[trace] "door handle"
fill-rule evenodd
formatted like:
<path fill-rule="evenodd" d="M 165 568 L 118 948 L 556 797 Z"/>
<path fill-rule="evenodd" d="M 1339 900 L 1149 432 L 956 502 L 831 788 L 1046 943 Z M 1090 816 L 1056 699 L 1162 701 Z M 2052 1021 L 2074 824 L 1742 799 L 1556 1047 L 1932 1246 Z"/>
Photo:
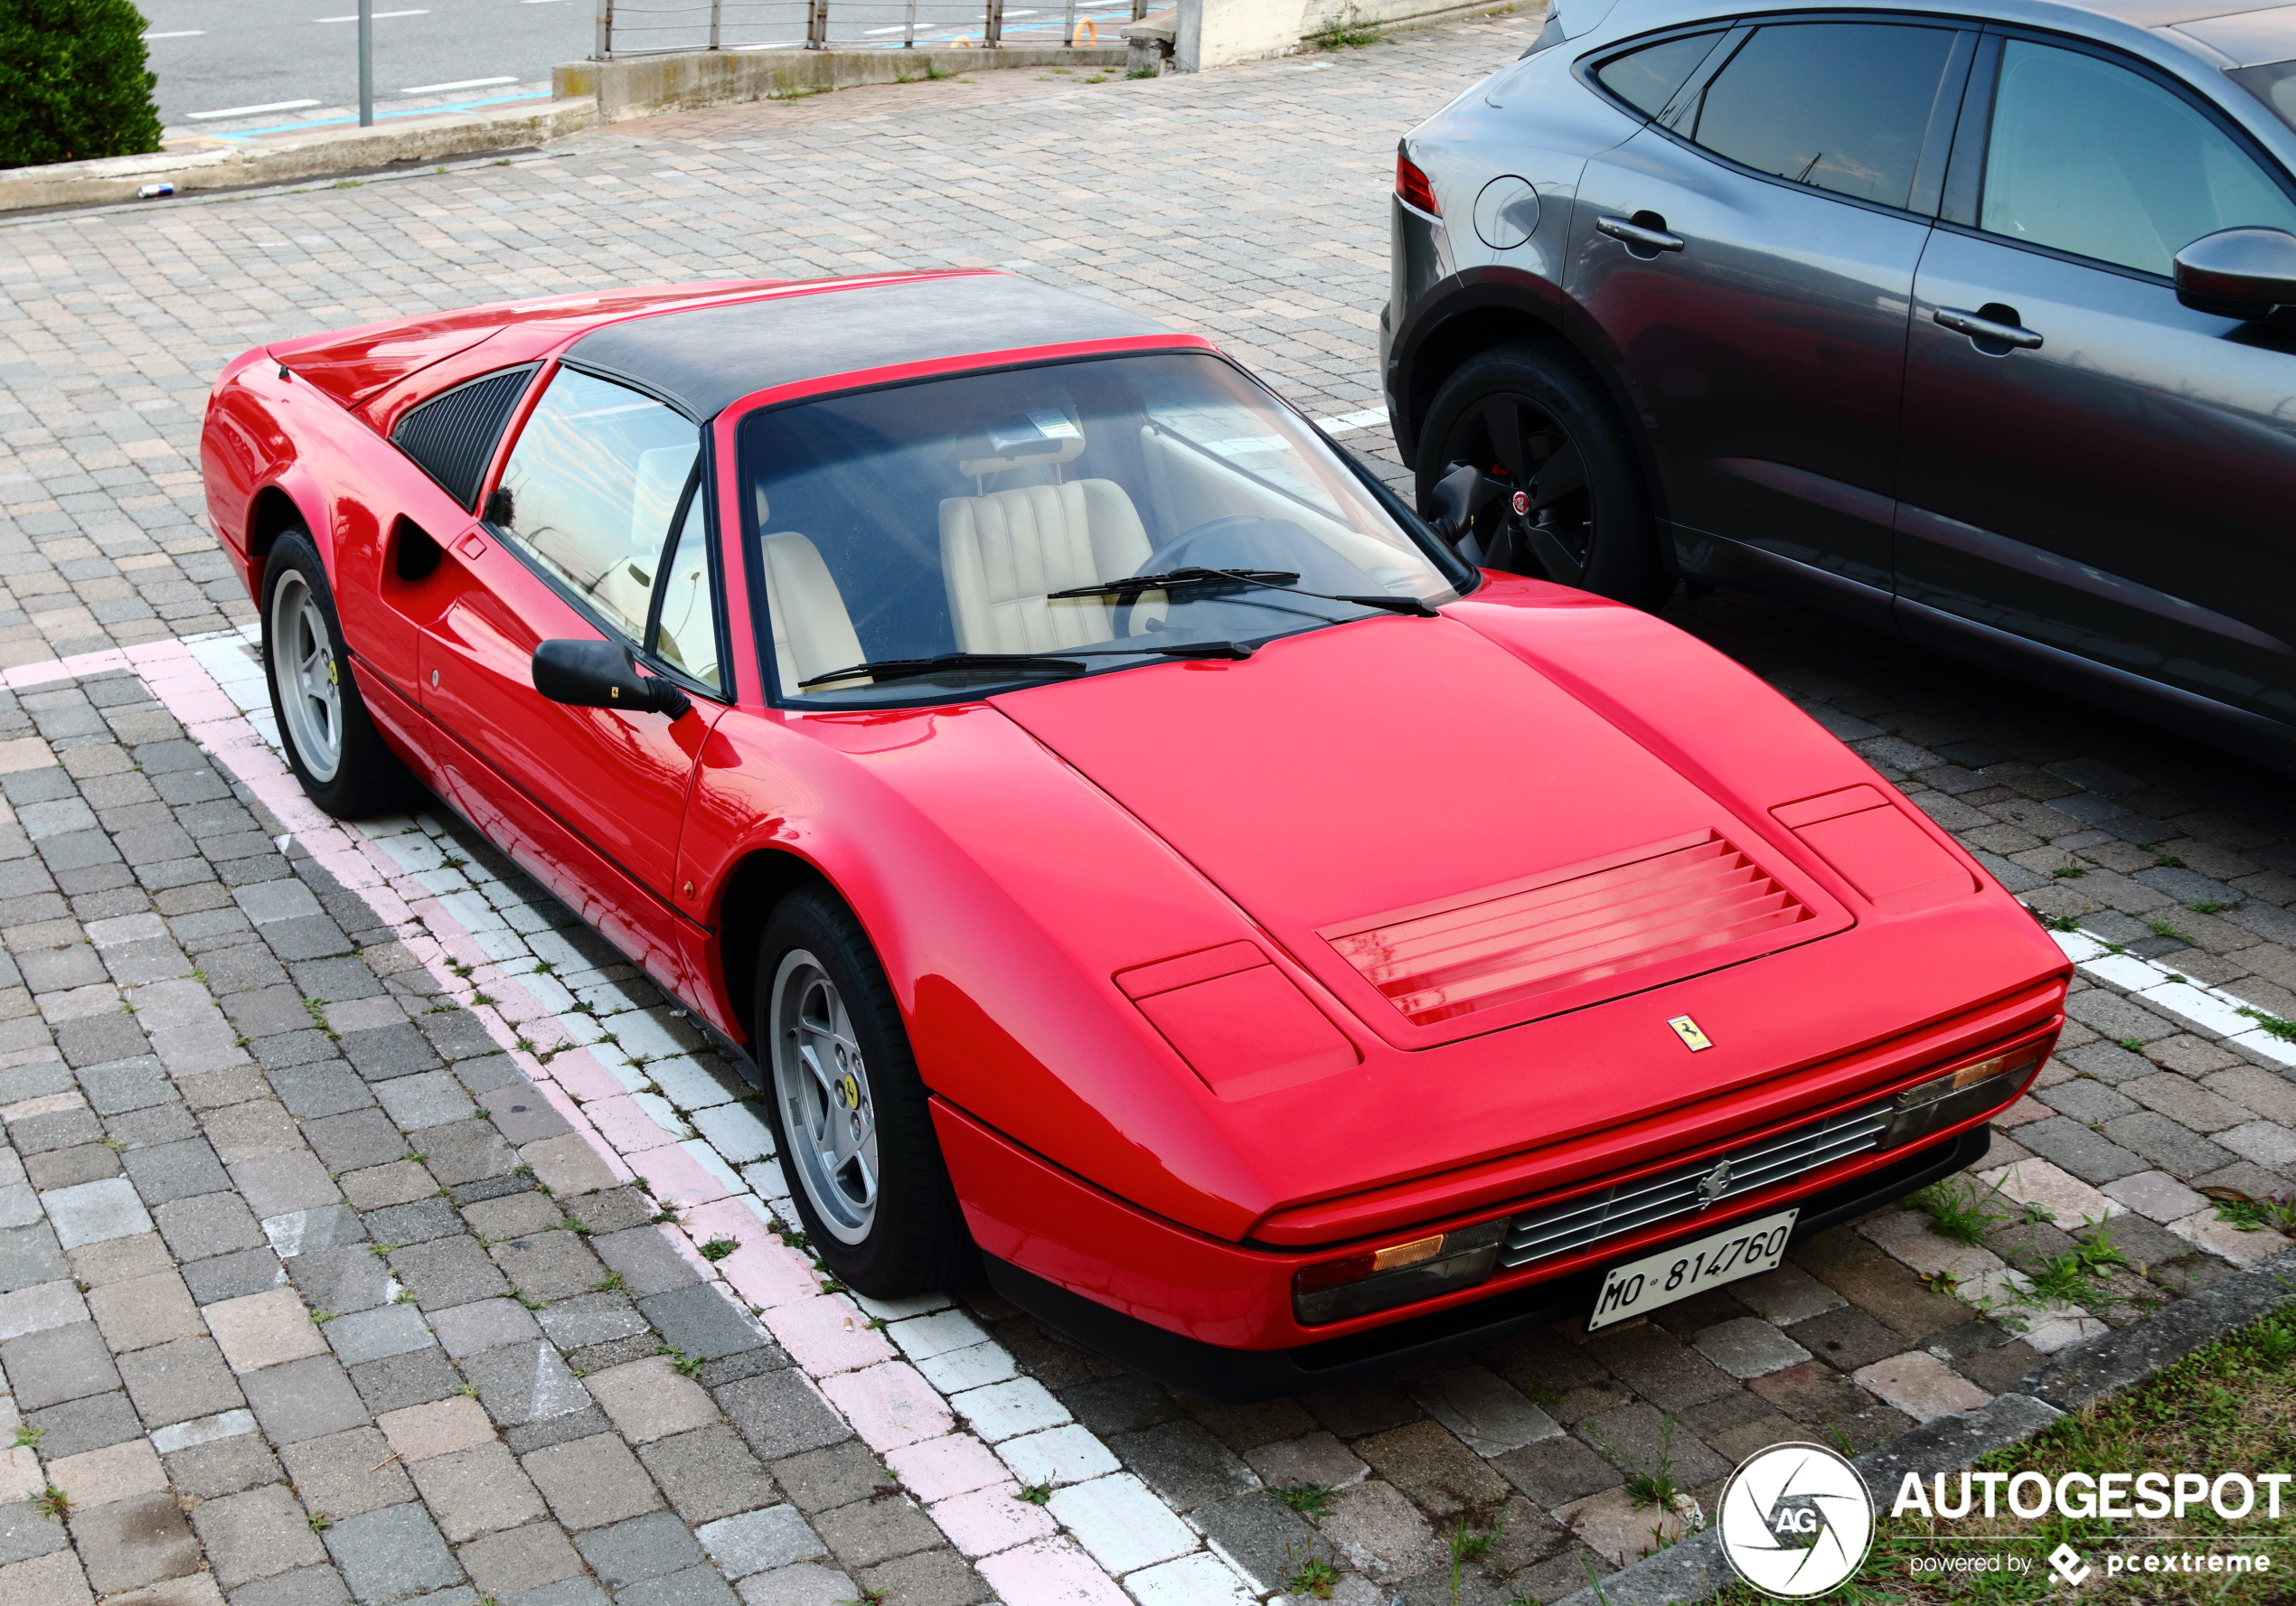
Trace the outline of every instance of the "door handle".
<path fill-rule="evenodd" d="M 2018 324 L 2014 309 L 1990 305 L 1977 313 L 1941 306 L 1933 312 L 1934 323 L 1970 337 L 1972 341 L 2026 350 L 2040 349 L 2044 343 L 2042 334 Z M 1992 318 L 1982 315 L 1989 313 L 1998 315 Z M 2006 314 L 2006 321 L 1997 315 Z"/>
<path fill-rule="evenodd" d="M 1621 241 L 1633 249 L 1652 253 L 1682 251 L 1686 243 L 1682 237 L 1665 231 L 1663 217 L 1646 212 L 1637 214 L 1633 220 L 1611 216 L 1599 216 L 1595 223 L 1597 231 Z"/>

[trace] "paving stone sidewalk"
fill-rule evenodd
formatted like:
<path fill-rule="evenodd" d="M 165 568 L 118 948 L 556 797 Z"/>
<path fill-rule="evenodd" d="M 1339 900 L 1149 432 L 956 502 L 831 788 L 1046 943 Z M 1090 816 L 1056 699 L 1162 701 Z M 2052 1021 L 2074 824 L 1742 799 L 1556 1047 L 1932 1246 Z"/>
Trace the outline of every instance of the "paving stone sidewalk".
<path fill-rule="evenodd" d="M 1914 1422 L 1983 1404 L 2051 1351 L 2283 1246 L 2192 1191 L 2287 1195 L 2296 1160 L 2296 1093 L 2244 1007 L 2296 1019 L 2296 823 L 2276 784 L 2221 756 L 1744 596 L 1672 603 L 1669 614 L 1787 689 L 2054 917 L 2085 965 L 2063 1052 L 1988 1157 L 1978 1245 L 1892 1211 L 1800 1245 L 1789 1268 L 1590 1339 L 1566 1328 L 1355 1386 L 1239 1409 L 1175 1396 L 1071 1346 L 977 1290 L 881 1309 L 829 1291 L 766 1232 L 781 1187 L 746 1088 L 654 991 L 459 823 L 433 814 L 336 838 L 295 816 L 237 643 L 53 674 L 33 665 L 220 630 L 248 611 L 198 517 L 194 434 L 208 375 L 245 344 L 438 305 L 662 278 L 999 262 L 1212 333 L 1390 474 L 1398 471 L 1369 409 L 1393 136 L 1520 49 L 1527 23 L 1504 18 L 1326 57 L 1091 89 L 1021 73 L 701 114 L 581 136 L 539 159 L 370 185 L 0 226 L 0 665 L 19 664 L 0 707 L 0 1601 L 197 1606 L 439 1599 L 451 1606 L 812 1601 L 1211 1602 L 1279 1593 L 1316 1556 L 1353 1606 L 1451 1601 L 1449 1539 L 1494 1534 L 1461 1600 L 1556 1599 L 1646 1547 L 1661 1515 L 1632 1501 L 1628 1477 L 1667 1469 L 1706 1507 L 1733 1460 L 1783 1437 L 1877 1443 Z M 2069 1281 L 2057 1271 L 2094 1222 L 2132 1264 Z"/>
<path fill-rule="evenodd" d="M 880 1589 L 898 1599 L 980 1600 L 981 1583 L 775 1343 L 655 1227 L 658 1201 L 607 1174 L 468 1011 L 448 1001 L 365 902 L 282 853 L 270 820 L 194 748 L 136 676 L 116 672 L 0 701 L 5 935 L 14 960 L 0 1033 L 0 1363 L 11 1395 L 1 1409 L 0 1591 L 12 1606 L 127 1596 L 153 1606 L 397 1601 L 688 1606 L 830 1601 Z M 534 937 L 560 956 L 560 981 L 606 1016 L 659 998 L 602 944 L 568 923 Z"/>

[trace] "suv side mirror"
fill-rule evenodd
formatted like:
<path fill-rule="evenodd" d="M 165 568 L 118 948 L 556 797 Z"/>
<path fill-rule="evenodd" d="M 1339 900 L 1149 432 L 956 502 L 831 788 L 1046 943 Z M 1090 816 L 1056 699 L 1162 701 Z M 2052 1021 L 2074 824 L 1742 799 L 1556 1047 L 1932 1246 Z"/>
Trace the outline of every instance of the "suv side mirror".
<path fill-rule="evenodd" d="M 2268 316 L 2278 305 L 2296 305 L 2296 236 L 2274 228 L 2242 227 L 2221 230 L 2191 242 L 2175 256 L 2174 278 L 2178 301 L 2187 307 L 2217 315 L 2249 320 Z"/>
<path fill-rule="evenodd" d="M 663 678 L 639 675 L 631 648 L 623 643 L 600 640 L 550 640 L 539 643 L 532 654 L 531 671 L 534 689 L 548 700 L 569 706 L 661 713 L 674 720 L 691 710 L 691 701 L 674 683 Z"/>

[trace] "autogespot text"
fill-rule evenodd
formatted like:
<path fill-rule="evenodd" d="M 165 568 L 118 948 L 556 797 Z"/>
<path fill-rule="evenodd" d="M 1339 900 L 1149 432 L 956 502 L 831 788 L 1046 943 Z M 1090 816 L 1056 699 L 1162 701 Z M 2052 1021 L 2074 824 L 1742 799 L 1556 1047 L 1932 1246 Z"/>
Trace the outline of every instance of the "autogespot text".
<path fill-rule="evenodd" d="M 2009 1472 L 1937 1473 L 1930 1484 L 1916 1473 L 1905 1473 L 1891 1511 L 1892 1517 L 1911 1514 L 1945 1519 L 2007 1515 L 2030 1520 L 2050 1516 L 2111 1519 L 2179 1519 L 2204 1505 L 2222 1519 L 2235 1521 L 2255 1515 L 2268 1519 L 2280 1517 L 2283 1490 L 2296 1474 L 2276 1472 L 2257 1474 L 2228 1473 L 2214 1478 L 2189 1472 L 2100 1473 L 2067 1472 L 2053 1479 L 2036 1471 Z M 1958 1489 L 1949 1500 L 1949 1479 L 1958 1477 Z"/>

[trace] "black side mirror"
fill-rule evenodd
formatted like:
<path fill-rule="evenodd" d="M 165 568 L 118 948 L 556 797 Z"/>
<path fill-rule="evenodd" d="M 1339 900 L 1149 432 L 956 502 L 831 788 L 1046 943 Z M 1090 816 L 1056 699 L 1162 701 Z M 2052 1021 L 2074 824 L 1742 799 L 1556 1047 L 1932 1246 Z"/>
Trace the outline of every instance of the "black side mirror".
<path fill-rule="evenodd" d="M 1471 561 L 1481 561 L 1482 555 L 1472 543 L 1461 544 L 1470 533 L 1474 518 L 1495 499 L 1506 493 L 1508 487 L 1473 465 L 1458 462 L 1432 489 L 1428 496 L 1435 507 L 1429 522 L 1436 534 Z"/>
<path fill-rule="evenodd" d="M 535 690 L 547 700 L 567 706 L 613 709 L 636 712 L 658 712 L 674 720 L 691 710 L 691 701 L 676 685 L 666 679 L 640 675 L 631 650 L 623 643 L 600 640 L 551 640 L 540 643 L 532 653 L 531 671 Z"/>
<path fill-rule="evenodd" d="M 2174 279 L 2178 301 L 2188 307 L 2217 315 L 2249 320 L 2265 317 L 2280 305 L 2296 305 L 2296 236 L 2274 228 L 2242 227 L 2221 230 L 2191 242 L 2174 258 Z"/>

